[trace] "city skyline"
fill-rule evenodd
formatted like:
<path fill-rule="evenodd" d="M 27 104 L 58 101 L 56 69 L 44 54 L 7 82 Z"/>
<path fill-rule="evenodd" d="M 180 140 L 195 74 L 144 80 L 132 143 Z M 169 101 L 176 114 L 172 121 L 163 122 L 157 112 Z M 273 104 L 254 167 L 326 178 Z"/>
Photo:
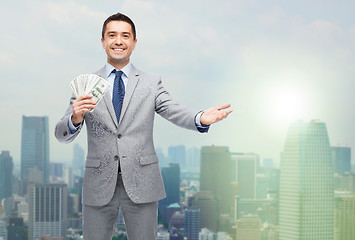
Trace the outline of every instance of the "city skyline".
<path fill-rule="evenodd" d="M 181 146 L 171 146 L 169 160 L 175 162 L 161 169 L 167 195 L 159 204 L 165 202 L 165 210 L 159 209 L 160 221 L 158 238 L 182 240 L 183 235 L 193 239 L 208 232 L 207 236 L 229 240 L 233 239 L 241 240 L 247 237 L 260 240 L 267 235 L 269 240 L 288 239 L 300 239 L 301 236 L 312 239 L 339 239 L 343 236 L 350 237 L 352 233 L 349 227 L 354 220 L 353 213 L 355 209 L 355 172 L 348 172 L 348 164 L 345 171 L 338 172 L 340 168 L 335 168 L 333 164 L 337 161 L 348 163 L 350 148 L 335 154 L 329 140 L 326 124 L 319 121 L 303 122 L 299 121 L 290 125 L 282 154 L 280 169 L 270 167 L 268 161 L 262 165 L 258 155 L 254 153 L 238 153 L 230 152 L 228 146 L 205 146 L 200 149 L 200 169 L 193 169 L 184 164 L 186 154 L 191 150 Z M 19 187 L 23 184 L 14 176 L 14 194 L 10 197 L 2 198 L 1 205 L 4 211 L 0 212 L 0 225 L 5 223 L 4 235 L 12 236 L 24 234 L 28 223 L 29 240 L 44 234 L 55 236 L 66 236 L 70 239 L 80 239 L 81 219 L 80 195 L 83 177 L 74 173 L 70 167 L 64 169 L 64 164 L 51 164 L 50 184 L 31 183 L 27 197 Z M 125 235 L 123 219 L 119 219 L 114 234 L 116 236 Z M 10 152 L 2 151 L 0 160 L 9 159 Z M 179 163 L 186 166 L 180 171 Z M 251 191 L 245 191 L 245 186 L 249 186 Z M 8 181 L 3 179 L 0 185 Z M 73 148 L 79 148 L 75 144 Z M 194 160 L 198 160 L 197 154 Z M 332 238 L 333 234 L 338 238 Z"/>
<path fill-rule="evenodd" d="M 0 102 L 5 110 L 1 120 L 0 129 L 4 137 L 0 138 L 0 149 L 10 151 L 15 163 L 19 163 L 21 135 L 19 128 L 22 116 L 48 116 L 50 137 L 50 161 L 69 163 L 72 159 L 72 146 L 60 144 L 53 137 L 54 125 L 64 112 L 71 93 L 69 82 L 79 74 L 94 72 L 105 63 L 105 54 L 100 45 L 101 22 L 110 14 L 121 11 L 132 17 L 137 26 L 138 40 L 137 48 L 132 56 L 132 62 L 144 71 L 161 74 L 163 82 L 174 98 L 184 104 L 201 109 L 230 101 L 234 111 L 227 120 L 212 127 L 206 136 L 179 129 L 157 117 L 155 132 L 155 145 L 165 149 L 171 145 L 201 146 L 216 145 L 230 147 L 231 152 L 255 152 L 263 158 L 273 158 L 277 164 L 289 123 L 299 118 L 305 120 L 320 119 L 327 124 L 332 146 L 355 147 L 354 125 L 355 112 L 349 105 L 355 101 L 353 93 L 355 71 L 352 65 L 354 61 L 355 39 L 354 17 L 352 13 L 355 3 L 351 1 L 334 2 L 330 1 L 317 2 L 299 1 L 293 3 L 278 1 L 267 2 L 257 1 L 237 1 L 222 3 L 215 1 L 180 2 L 108 1 L 106 5 L 79 1 L 17 1 L 3 3 L 4 13 L 1 17 L 3 30 L 0 36 L 0 64 L 3 93 Z M 76 142 L 86 149 L 86 141 L 84 131 Z M 27 47 L 21 48 L 24 35 Z M 209 10 L 214 13 L 213 17 L 204 13 Z"/>

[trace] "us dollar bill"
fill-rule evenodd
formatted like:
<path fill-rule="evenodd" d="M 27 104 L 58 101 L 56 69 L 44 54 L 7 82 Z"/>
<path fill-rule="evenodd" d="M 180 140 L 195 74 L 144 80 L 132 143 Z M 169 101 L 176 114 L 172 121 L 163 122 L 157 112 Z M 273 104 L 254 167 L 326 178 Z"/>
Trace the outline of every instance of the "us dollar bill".
<path fill-rule="evenodd" d="M 72 89 L 75 96 L 78 97 L 85 94 L 89 94 L 93 95 L 92 101 L 93 100 L 97 103 L 99 102 L 106 93 L 110 87 L 110 85 L 106 80 L 95 74 L 82 74 L 75 78 L 75 79 L 71 81 L 70 86 Z"/>
<path fill-rule="evenodd" d="M 100 78 L 97 83 L 93 86 L 89 93 L 93 96 L 92 99 L 93 100 L 97 103 L 101 100 L 108 90 L 110 86 L 108 82 L 104 79 Z"/>

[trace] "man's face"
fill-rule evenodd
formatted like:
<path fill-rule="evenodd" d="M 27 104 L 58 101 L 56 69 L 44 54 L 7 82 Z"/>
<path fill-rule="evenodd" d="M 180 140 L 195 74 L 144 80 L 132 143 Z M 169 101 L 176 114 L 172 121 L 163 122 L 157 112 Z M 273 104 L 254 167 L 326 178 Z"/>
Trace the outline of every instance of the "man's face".
<path fill-rule="evenodd" d="M 122 21 L 112 21 L 107 24 L 106 29 L 104 35 L 104 39 L 101 39 L 102 45 L 106 52 L 107 56 L 107 62 L 116 68 L 121 69 L 128 64 L 130 57 L 131 53 L 135 48 L 137 40 L 133 36 L 131 25 L 129 23 Z"/>

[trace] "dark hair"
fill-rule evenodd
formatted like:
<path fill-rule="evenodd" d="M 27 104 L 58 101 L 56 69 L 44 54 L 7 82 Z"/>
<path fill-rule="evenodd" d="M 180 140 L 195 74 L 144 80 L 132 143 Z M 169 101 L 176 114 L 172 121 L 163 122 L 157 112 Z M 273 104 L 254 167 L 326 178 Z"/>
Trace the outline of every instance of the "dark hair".
<path fill-rule="evenodd" d="M 136 37 L 136 31 L 135 26 L 132 20 L 127 16 L 121 13 L 117 13 L 113 15 L 112 15 L 106 19 L 104 23 L 103 22 L 102 33 L 102 39 L 104 39 L 104 36 L 106 29 L 107 24 L 112 21 L 121 21 L 129 23 L 131 26 L 134 39 L 135 41 Z"/>

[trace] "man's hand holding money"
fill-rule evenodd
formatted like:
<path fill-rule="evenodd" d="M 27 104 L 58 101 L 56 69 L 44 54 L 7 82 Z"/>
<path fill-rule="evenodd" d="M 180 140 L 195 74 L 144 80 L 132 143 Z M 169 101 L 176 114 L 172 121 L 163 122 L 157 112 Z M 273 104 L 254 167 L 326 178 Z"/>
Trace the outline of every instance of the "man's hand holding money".
<path fill-rule="evenodd" d="M 86 113 L 92 111 L 108 90 L 110 86 L 108 82 L 104 79 L 94 74 L 82 74 L 76 78 L 72 81 L 71 81 L 70 85 L 76 98 L 73 102 L 72 106 L 73 108 L 72 118 L 71 119 L 74 126 L 78 126 L 83 120 Z"/>
<path fill-rule="evenodd" d="M 96 104 L 94 100 L 92 100 L 92 97 L 94 97 L 90 94 L 85 94 L 81 96 L 74 100 L 72 105 L 73 109 L 72 117 L 71 119 L 74 126 L 77 126 L 83 121 L 85 113 L 89 112 L 96 107 Z"/>

